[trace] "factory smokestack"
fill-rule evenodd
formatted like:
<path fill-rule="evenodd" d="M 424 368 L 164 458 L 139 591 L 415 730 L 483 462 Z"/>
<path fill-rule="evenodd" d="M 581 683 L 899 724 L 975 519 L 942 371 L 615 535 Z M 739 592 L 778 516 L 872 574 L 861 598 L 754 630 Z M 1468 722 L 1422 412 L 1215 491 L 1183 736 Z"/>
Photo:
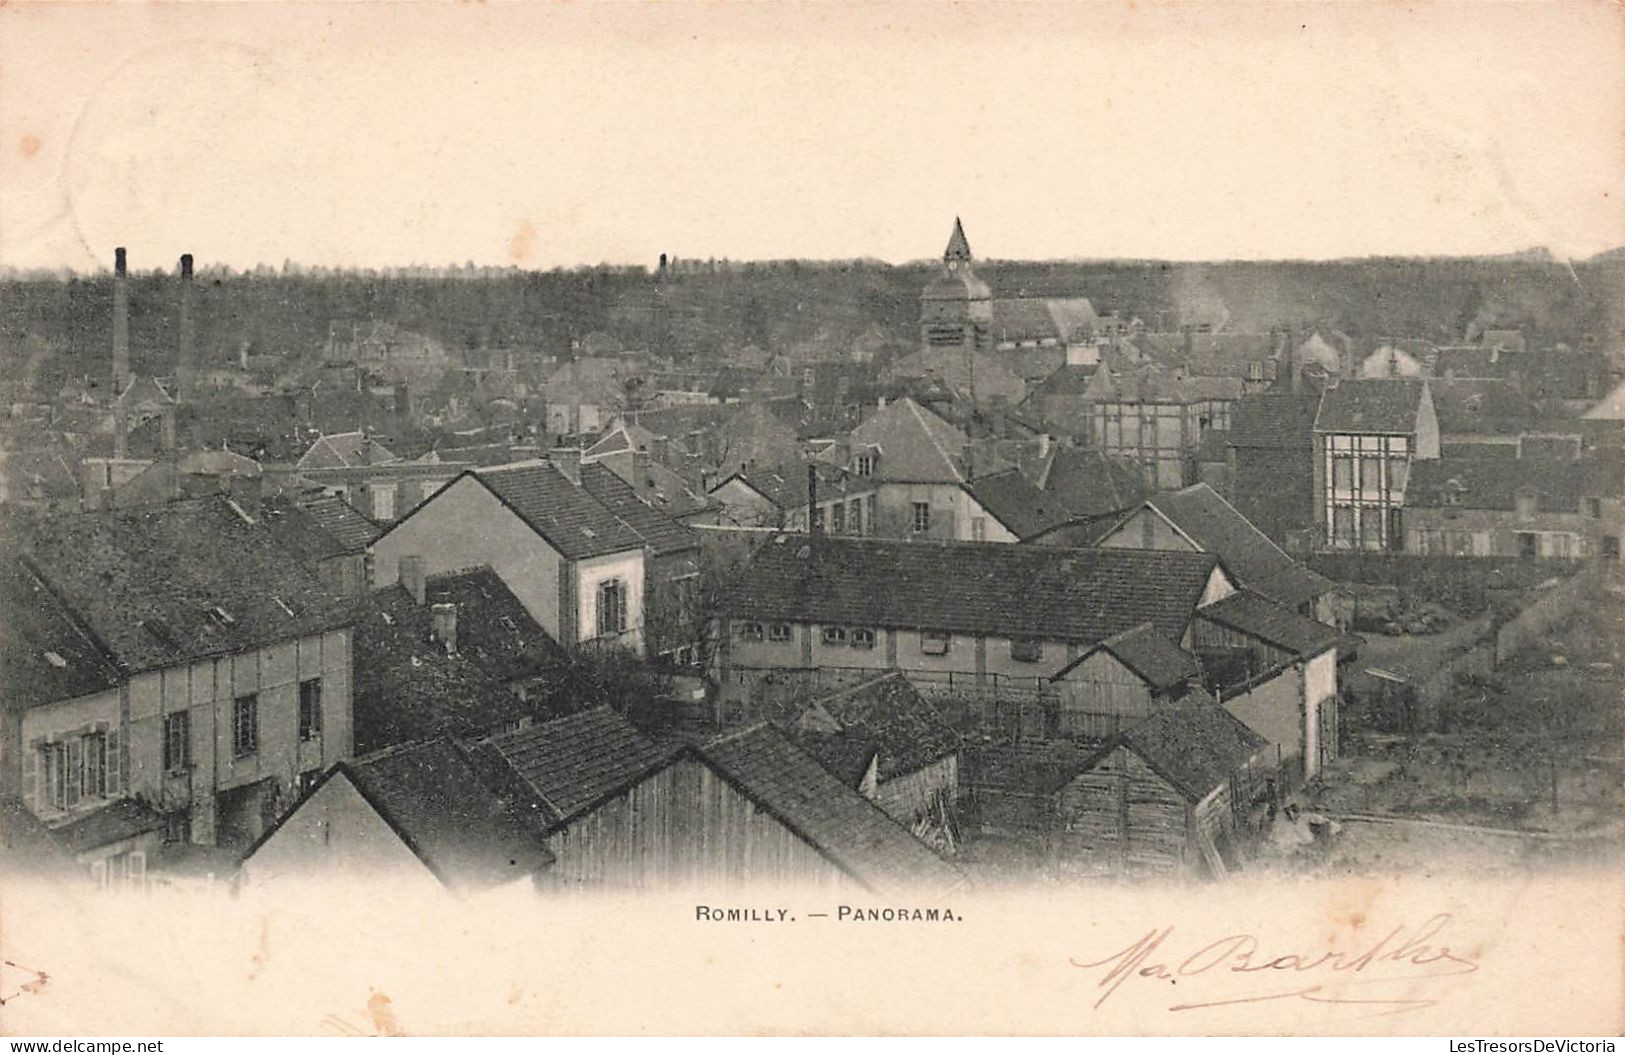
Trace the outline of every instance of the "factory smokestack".
<path fill-rule="evenodd" d="M 113 363 L 112 367 L 114 398 L 122 393 L 130 379 L 129 356 L 128 309 L 126 248 L 120 247 L 115 249 L 115 261 L 113 295 L 112 345 Z"/>
<path fill-rule="evenodd" d="M 195 329 L 193 315 L 193 257 L 190 253 L 180 256 L 179 346 L 176 373 L 176 398 L 180 400 L 192 398 L 195 385 Z"/>

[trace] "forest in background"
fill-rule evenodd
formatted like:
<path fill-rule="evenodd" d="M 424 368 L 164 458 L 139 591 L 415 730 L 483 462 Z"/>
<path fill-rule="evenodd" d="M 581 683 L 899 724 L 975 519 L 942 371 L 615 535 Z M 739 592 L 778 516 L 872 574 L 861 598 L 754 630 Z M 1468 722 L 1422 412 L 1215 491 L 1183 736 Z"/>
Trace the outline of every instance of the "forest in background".
<path fill-rule="evenodd" d="M 682 261 L 671 269 L 589 268 L 545 272 L 487 269 L 379 272 L 199 269 L 195 292 L 198 346 L 205 365 L 233 363 L 240 351 L 298 357 L 319 351 L 333 328 L 376 319 L 432 336 L 453 349 L 494 348 L 567 356 L 571 340 L 601 330 L 629 346 L 702 361 L 722 348 L 752 344 L 775 351 L 811 346 L 839 355 L 862 335 L 884 347 L 907 349 L 915 343 L 918 297 L 933 264 Z M 1418 337 L 1451 344 L 1488 327 L 1521 327 L 1537 345 L 1598 341 L 1613 350 L 1625 332 L 1625 254 L 1617 252 L 1570 264 L 1532 256 L 1448 259 L 1378 259 L 1326 262 L 984 262 L 977 269 L 998 295 L 1083 295 L 1100 310 L 1143 319 L 1152 328 L 1207 321 L 1233 332 L 1261 332 L 1280 325 L 1328 325 L 1362 338 Z M 66 377 L 107 371 L 112 275 L 0 278 L 0 372 L 48 394 Z M 171 272 L 136 270 L 129 279 L 131 358 L 137 371 L 168 374 L 177 344 L 178 278 Z"/>

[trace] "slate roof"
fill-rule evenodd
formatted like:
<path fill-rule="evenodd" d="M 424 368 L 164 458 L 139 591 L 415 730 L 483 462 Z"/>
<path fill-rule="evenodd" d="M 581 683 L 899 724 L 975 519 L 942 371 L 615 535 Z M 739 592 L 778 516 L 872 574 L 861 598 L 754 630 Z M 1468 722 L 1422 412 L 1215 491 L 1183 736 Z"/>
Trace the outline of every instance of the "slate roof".
<path fill-rule="evenodd" d="M 1446 495 L 1453 493 L 1457 496 L 1456 505 L 1465 509 L 1499 511 L 1515 510 L 1518 491 L 1532 491 L 1537 497 L 1537 509 L 1543 513 L 1581 513 L 1581 500 L 1587 497 L 1616 497 L 1625 494 L 1625 465 L 1616 453 L 1591 455 L 1577 460 L 1536 458 L 1490 458 L 1454 455 L 1414 464 L 1406 487 L 1405 506 L 1413 508 L 1441 508 L 1447 505 Z"/>
<path fill-rule="evenodd" d="M 1293 608 L 1332 590 L 1332 583 L 1291 558 L 1205 482 L 1178 491 L 1156 494 L 1145 504 L 1161 514 L 1204 552 L 1215 554 L 1238 584 Z"/>
<path fill-rule="evenodd" d="M 1420 403 L 1427 382 L 1414 378 L 1379 379 L 1346 379 L 1324 391 L 1314 426 L 1316 432 L 1404 435 L 1416 431 Z"/>
<path fill-rule="evenodd" d="M 753 801 L 865 887 L 877 893 L 939 894 L 963 885 L 964 876 L 866 798 L 844 784 L 779 730 L 763 723 L 703 744 L 697 752 Z"/>
<path fill-rule="evenodd" d="M 1301 657 L 1312 657 L 1337 644 L 1341 638 L 1334 628 L 1304 616 L 1261 595 L 1245 590 L 1238 590 L 1233 594 L 1200 609 L 1196 616 L 1246 634 Z"/>
<path fill-rule="evenodd" d="M 1232 405 L 1228 443 L 1232 447 L 1311 450 L 1316 418 L 1320 403 L 1320 394 L 1312 392 L 1298 393 L 1265 393 L 1245 395 Z"/>
<path fill-rule="evenodd" d="M 658 557 L 692 550 L 698 548 L 698 539 L 690 529 L 645 502 L 631 486 L 607 466 L 595 462 L 581 465 L 582 487 L 598 502 L 630 526 L 648 545 L 653 554 Z"/>
<path fill-rule="evenodd" d="M 566 558 L 579 559 L 643 548 L 644 540 L 635 529 L 596 499 L 583 486 L 573 483 L 549 462 L 535 462 L 477 470 L 468 475 L 484 485 Z"/>
<path fill-rule="evenodd" d="M 81 697 L 116 687 L 119 682 L 118 669 L 99 644 L 79 625 L 71 613 L 30 569 L 14 557 L 0 561 L 0 705 L 15 712 L 38 705 Z"/>
<path fill-rule="evenodd" d="M 356 750 L 363 752 L 443 734 L 481 736 L 534 712 L 507 687 L 510 682 L 555 671 L 564 653 L 529 614 L 499 576 L 484 566 L 466 571 L 433 576 L 425 579 L 425 605 L 417 605 L 405 588 L 398 585 L 370 594 L 357 623 L 353 659 L 353 702 Z M 457 607 L 457 653 L 451 654 L 431 636 L 433 604 L 450 603 Z"/>
<path fill-rule="evenodd" d="M 531 876 L 555 860 L 545 847 L 543 833 L 488 786 L 479 767 L 466 750 L 451 739 L 442 737 L 425 742 L 395 747 L 337 765 L 355 787 L 423 863 L 446 885 L 458 889 L 473 889 Z"/>
<path fill-rule="evenodd" d="M 609 707 L 598 706 L 565 717 L 493 738 L 489 745 L 506 760 L 538 800 L 541 815 L 549 829 L 560 827 L 664 767 L 676 756 L 673 748 L 655 744 Z"/>
<path fill-rule="evenodd" d="M 865 774 L 871 760 L 877 760 L 877 774 L 881 781 L 912 773 L 960 751 L 960 737 L 954 729 L 901 673 L 893 672 L 813 701 L 796 719 L 791 732 L 800 745 L 846 783 L 855 788 Z"/>
<path fill-rule="evenodd" d="M 1071 520 L 1075 514 L 1057 495 L 1040 489 L 1018 470 L 1012 468 L 992 475 L 978 477 L 964 487 L 983 508 L 1021 540 L 1026 540 Z"/>
<path fill-rule="evenodd" d="M 147 507 L 62 515 L 39 521 L 22 545 L 32 568 L 112 657 L 133 673 L 189 660 L 239 651 L 345 625 L 354 620 L 353 606 L 327 591 L 313 569 L 290 556 L 262 520 L 249 515 L 223 495 Z"/>
<path fill-rule="evenodd" d="M 1217 562 L 1213 555 L 1145 550 L 1078 550 L 1041 546 L 889 540 L 830 536 L 781 535 L 759 547 L 727 595 L 723 609 L 734 618 L 898 628 L 928 628 L 942 631 L 1093 643 L 1148 620 L 1169 637 L 1180 638 Z"/>
<path fill-rule="evenodd" d="M 1205 693 L 1193 691 L 1176 703 L 1156 710 L 1118 735 L 1097 757 L 1103 758 L 1119 743 L 1138 755 L 1192 804 L 1201 800 L 1243 768 L 1269 743 Z"/>
<path fill-rule="evenodd" d="M 1149 621 L 1101 641 L 1087 650 L 1052 676 L 1050 680 L 1060 680 L 1099 650 L 1111 655 L 1155 690 L 1167 690 L 1200 674 L 1200 666 L 1196 658 L 1156 629 Z"/>

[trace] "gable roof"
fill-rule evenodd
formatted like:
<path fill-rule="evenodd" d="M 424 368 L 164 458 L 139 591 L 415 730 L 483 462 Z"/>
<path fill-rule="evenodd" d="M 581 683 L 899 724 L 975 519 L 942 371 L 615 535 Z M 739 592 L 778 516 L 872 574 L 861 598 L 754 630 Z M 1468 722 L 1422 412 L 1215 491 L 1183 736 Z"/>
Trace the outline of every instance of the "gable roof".
<path fill-rule="evenodd" d="M 418 605 L 404 587 L 396 585 L 369 595 L 357 622 L 353 655 L 353 712 L 357 751 L 367 751 L 444 734 L 471 736 L 484 735 L 509 722 L 530 716 L 534 710 L 506 688 L 509 682 L 555 668 L 564 655 L 494 571 L 484 566 L 466 571 L 430 576 L 425 581 L 425 604 Z M 450 655 L 442 643 L 432 640 L 433 605 L 454 604 L 457 612 L 457 651 Z"/>
<path fill-rule="evenodd" d="M 1339 643 L 1340 637 L 1334 628 L 1304 616 L 1261 595 L 1242 589 L 1197 611 L 1197 617 L 1248 635 L 1302 658 L 1312 657 Z"/>
<path fill-rule="evenodd" d="M 1243 768 L 1268 745 L 1268 741 L 1202 692 L 1192 692 L 1174 704 L 1155 709 L 1151 715 L 1124 730 L 1085 769 L 1091 768 L 1119 744 L 1136 753 L 1190 802 L 1197 803 Z"/>
<path fill-rule="evenodd" d="M 37 705 L 77 698 L 116 687 L 120 681 L 117 667 L 95 639 L 80 626 L 72 613 L 23 562 L 15 559 L 0 560 L 0 706 L 15 712 Z"/>
<path fill-rule="evenodd" d="M 1133 507 L 1143 500 L 1147 492 L 1143 474 L 1135 467 L 1095 449 L 1053 446 L 1047 464 L 1041 468 L 1039 482 L 1043 489 L 1055 495 L 1062 504 L 1076 516 L 1097 517 L 1113 514 Z"/>
<path fill-rule="evenodd" d="M 1314 428 L 1316 432 L 1404 435 L 1415 432 L 1426 381 L 1414 378 L 1364 378 L 1343 380 L 1323 392 Z"/>
<path fill-rule="evenodd" d="M 1227 442 L 1232 447 L 1308 450 L 1312 448 L 1315 423 L 1321 400 L 1318 392 L 1264 393 L 1244 395 L 1231 407 L 1231 426 Z"/>
<path fill-rule="evenodd" d="M 780 535 L 759 547 L 722 603 L 732 617 L 790 622 L 926 629 L 997 636 L 1095 642 L 1148 620 L 1169 637 L 1180 638 L 1218 561 L 1208 554 L 1123 549 L 1079 550 L 1042 546 L 888 540 L 821 535 Z"/>
<path fill-rule="evenodd" d="M 320 436 L 297 462 L 300 468 L 352 467 L 384 464 L 396 461 L 396 455 L 361 431 Z"/>
<path fill-rule="evenodd" d="M 764 723 L 700 745 L 696 751 L 750 798 L 842 870 L 875 893 L 941 893 L 963 885 L 965 877 L 874 804 L 843 783 L 779 731 Z"/>
<path fill-rule="evenodd" d="M 1333 583 L 1296 562 L 1205 482 L 1177 491 L 1153 495 L 1145 505 L 1158 513 L 1201 550 L 1216 555 L 1238 584 L 1293 608 L 1330 591 Z"/>
<path fill-rule="evenodd" d="M 963 456 L 968 440 L 964 433 L 907 396 L 876 409 L 851 435 L 854 452 L 864 447 L 878 447 L 880 455 L 874 476 L 879 480 L 964 483 Z"/>
<path fill-rule="evenodd" d="M 568 559 L 578 559 L 643 548 L 644 540 L 633 527 L 594 498 L 583 486 L 570 481 L 553 465 L 543 460 L 467 471 L 457 479 L 472 478 L 488 489 L 514 513 Z"/>
<path fill-rule="evenodd" d="M 300 492 L 293 501 L 348 552 L 362 553 L 383 532 L 381 527 L 341 497 L 318 489 Z"/>
<path fill-rule="evenodd" d="M 1509 380 L 1493 378 L 1456 378 L 1431 381 L 1429 386 L 1440 430 L 1444 433 L 1516 433 L 1526 428 L 1537 427 L 1543 417 L 1537 407 Z"/>
<path fill-rule="evenodd" d="M 892 672 L 812 701 L 795 720 L 791 729 L 799 745 L 850 786 L 858 786 L 873 759 L 880 781 L 912 773 L 960 751 L 960 735 L 900 672 Z"/>
<path fill-rule="evenodd" d="M 1060 680 L 1095 653 L 1107 652 L 1155 690 L 1166 690 L 1197 676 L 1201 672 L 1197 659 L 1159 631 L 1148 621 L 1096 643 L 1050 677 L 1052 681 Z"/>
<path fill-rule="evenodd" d="M 61 515 L 36 523 L 21 547 L 32 569 L 112 658 L 131 673 L 193 659 L 239 651 L 345 625 L 354 620 L 353 605 L 326 590 L 313 568 L 291 557 L 261 518 L 253 518 L 226 497 L 216 496 L 156 506 Z"/>
<path fill-rule="evenodd" d="M 631 527 L 648 545 L 657 558 L 698 548 L 698 539 L 690 529 L 645 502 L 631 486 L 607 466 L 595 463 L 581 465 L 582 487 L 603 506 Z"/>
<path fill-rule="evenodd" d="M 442 738 L 396 747 L 337 765 L 334 770 L 343 773 L 402 841 L 445 885 L 458 889 L 473 889 L 531 876 L 556 860 L 546 848 L 541 832 L 488 786 L 468 752 L 450 738 Z"/>
<path fill-rule="evenodd" d="M 549 830 L 564 825 L 670 763 L 675 756 L 674 748 L 655 744 L 609 707 L 603 705 L 491 739 L 488 744 L 508 763 L 538 799 L 539 810 Z"/>
<path fill-rule="evenodd" d="M 1537 509 L 1543 512 L 1579 513 L 1583 497 L 1617 496 L 1625 492 L 1625 462 L 1613 451 L 1612 456 L 1595 454 L 1579 459 L 1541 458 L 1489 458 L 1453 455 L 1436 460 L 1415 462 L 1406 487 L 1405 506 L 1415 508 L 1437 508 L 1453 505 L 1466 509 L 1508 511 L 1515 509 L 1519 491 L 1533 492 L 1537 498 Z"/>
<path fill-rule="evenodd" d="M 965 489 L 982 507 L 1020 540 L 1026 540 L 1071 520 L 1074 514 L 1055 494 L 1042 490 L 1032 483 L 1018 469 L 1012 468 L 995 474 L 977 477 L 974 481 L 964 485 Z"/>

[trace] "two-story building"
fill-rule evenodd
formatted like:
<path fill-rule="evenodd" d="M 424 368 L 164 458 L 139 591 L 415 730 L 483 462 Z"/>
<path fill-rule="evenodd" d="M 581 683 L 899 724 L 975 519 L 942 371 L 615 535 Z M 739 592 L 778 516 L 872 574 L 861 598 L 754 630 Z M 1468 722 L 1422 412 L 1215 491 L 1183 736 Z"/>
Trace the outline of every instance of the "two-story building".
<path fill-rule="evenodd" d="M 568 648 L 586 642 L 616 642 L 641 653 L 644 647 L 645 614 L 646 540 L 631 524 L 601 503 L 583 486 L 579 450 L 560 450 L 550 459 L 465 471 L 384 532 L 372 545 L 373 585 L 384 588 L 399 581 L 404 558 L 418 557 L 427 576 L 488 564 L 553 639 Z"/>
<path fill-rule="evenodd" d="M 1404 498 L 1408 550 L 1431 555 L 1620 560 L 1620 537 L 1625 534 L 1625 467 L 1617 451 L 1604 451 L 1573 458 L 1520 457 L 1504 458 L 1447 457 L 1417 465 Z"/>
<path fill-rule="evenodd" d="M 351 752 L 351 612 L 308 565 L 287 551 L 261 520 L 227 498 L 215 497 L 138 510 L 114 510 L 52 518 L 30 533 L 10 562 L 6 669 L 52 673 L 48 678 L 8 679 L 4 735 L 0 740 L 0 786 L 70 845 L 76 858 L 107 876 L 136 876 L 156 855 L 192 845 L 239 847 L 253 840 L 306 783 Z"/>
<path fill-rule="evenodd" d="M 1403 511 L 1409 475 L 1417 464 L 1440 458 L 1440 433 L 1427 379 L 1413 378 L 1346 379 L 1324 390 L 1314 426 L 1315 458 L 1314 462 L 1315 514 L 1319 546 L 1334 550 L 1403 550 L 1405 537 Z"/>
<path fill-rule="evenodd" d="M 1115 373 L 1104 364 L 1093 373 L 1085 393 L 1091 416 L 1090 441 L 1107 454 L 1125 458 L 1140 465 L 1150 490 L 1173 490 L 1196 482 L 1196 458 L 1208 433 L 1228 431 L 1230 408 L 1243 395 L 1240 378 L 1187 376 L 1182 369 L 1171 370 L 1149 364 Z"/>

